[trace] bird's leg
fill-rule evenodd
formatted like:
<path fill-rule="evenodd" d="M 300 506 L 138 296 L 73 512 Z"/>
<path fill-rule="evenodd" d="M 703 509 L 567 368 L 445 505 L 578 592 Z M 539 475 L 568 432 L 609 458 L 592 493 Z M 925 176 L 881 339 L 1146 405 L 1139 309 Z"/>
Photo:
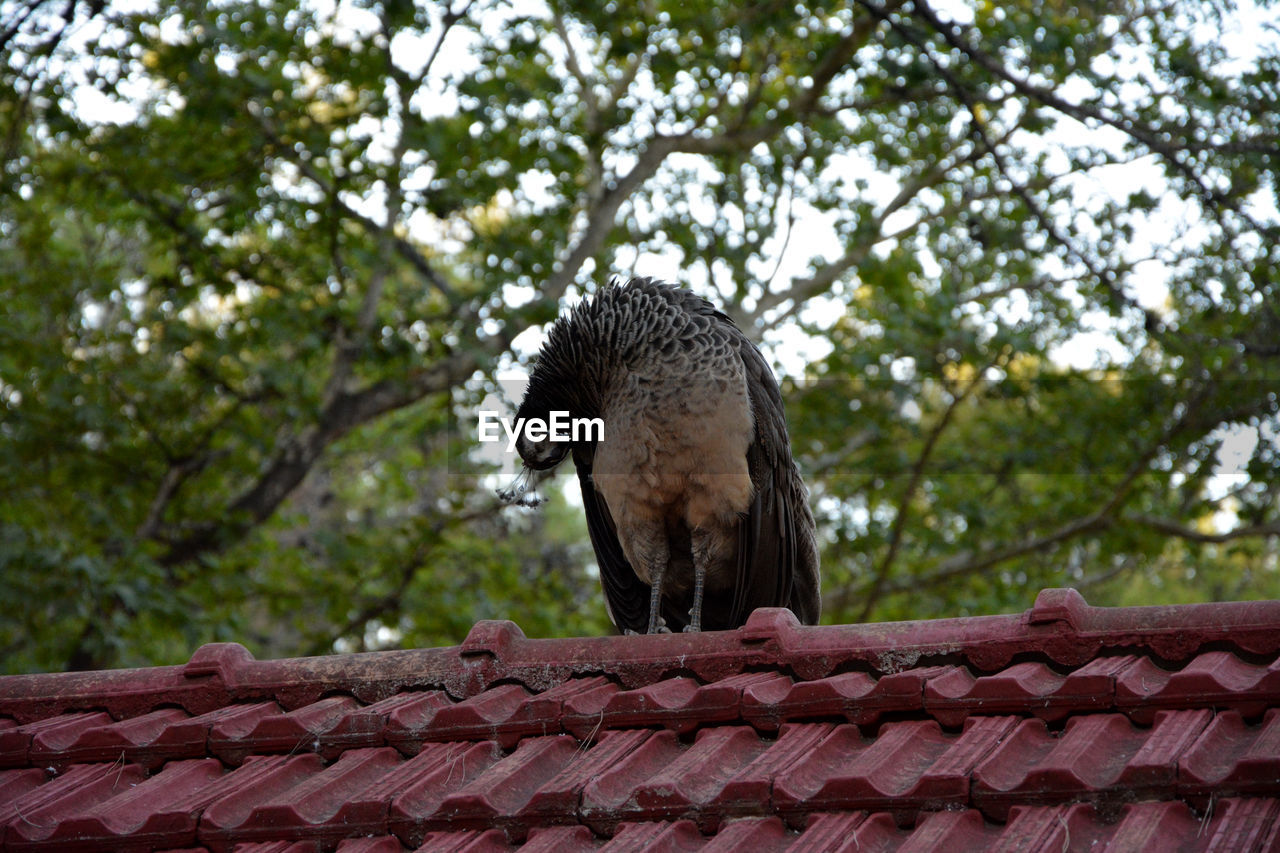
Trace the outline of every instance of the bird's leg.
<path fill-rule="evenodd" d="M 650 611 L 646 633 L 669 633 L 668 629 L 661 615 L 662 585 L 670 557 L 669 547 L 664 527 L 657 521 L 650 520 L 645 523 L 637 523 L 629 531 L 630 556 L 639 578 L 650 586 Z"/>
<path fill-rule="evenodd" d="M 692 606 L 690 610 L 690 620 L 684 630 L 688 632 L 700 632 L 703 600 L 706 571 L 705 565 L 699 561 L 695 561 L 695 580 Z"/>
<path fill-rule="evenodd" d="M 661 586 L 663 572 L 660 570 L 651 574 L 650 612 L 647 633 L 665 633 L 669 632 L 661 615 Z"/>
<path fill-rule="evenodd" d="M 709 527 L 700 527 L 693 530 L 691 536 L 691 553 L 694 570 L 694 585 L 692 605 L 689 612 L 690 620 L 684 630 L 688 632 L 700 632 L 702 628 L 702 614 L 704 599 L 704 590 L 709 569 L 722 563 L 731 552 L 733 540 Z"/>

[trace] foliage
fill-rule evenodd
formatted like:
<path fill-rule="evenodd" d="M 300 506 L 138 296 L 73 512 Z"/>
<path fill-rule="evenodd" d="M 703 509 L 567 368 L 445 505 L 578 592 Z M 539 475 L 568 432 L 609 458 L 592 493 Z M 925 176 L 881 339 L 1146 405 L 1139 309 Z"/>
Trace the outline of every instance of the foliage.
<path fill-rule="evenodd" d="M 239 639 L 263 656 L 458 642 L 476 618 L 512 618 L 531 636 L 607 630 L 579 512 L 552 486 L 540 510 L 502 507 L 467 420 L 498 378 L 529 353 L 512 342 L 615 273 L 662 274 L 712 295 L 785 366 L 793 439 L 824 533 L 825 617 L 829 622 L 1019 610 L 1045 585 L 1079 585 L 1099 604 L 1277 595 L 1278 308 L 1279 57 L 1270 2 L 1244 9 L 1273 25 L 1231 45 L 1241 10 L 1222 2 L 1005 3 L 866 0 L 851 5 L 573 2 L 539 4 L 184 0 L 155 7 L 0 0 L 0 567 L 22 604 L 0 618 L 7 670 L 177 662 L 205 640 Z M 1244 446 L 1239 477 L 1221 477 L 1220 457 Z M 1106 343 L 1090 363 L 1067 357 L 1092 340 Z"/>

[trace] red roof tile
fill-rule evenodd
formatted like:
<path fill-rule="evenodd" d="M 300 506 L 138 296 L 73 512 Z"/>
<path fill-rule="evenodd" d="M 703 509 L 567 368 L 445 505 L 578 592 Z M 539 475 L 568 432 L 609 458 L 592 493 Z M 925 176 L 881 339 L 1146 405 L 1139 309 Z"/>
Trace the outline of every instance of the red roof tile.
<path fill-rule="evenodd" d="M 366 851 L 807 850 L 1280 850 L 1280 601 L 1143 608 L 1093 608 L 1070 590 L 1047 590 L 1024 614 L 877 625 L 802 627 L 785 610 L 758 610 L 740 630 L 696 635 L 529 640 L 512 623 L 479 623 L 460 647 L 261 662 L 234 643 L 202 647 L 184 667 L 0 678 L 0 847 L 6 850 Z"/>

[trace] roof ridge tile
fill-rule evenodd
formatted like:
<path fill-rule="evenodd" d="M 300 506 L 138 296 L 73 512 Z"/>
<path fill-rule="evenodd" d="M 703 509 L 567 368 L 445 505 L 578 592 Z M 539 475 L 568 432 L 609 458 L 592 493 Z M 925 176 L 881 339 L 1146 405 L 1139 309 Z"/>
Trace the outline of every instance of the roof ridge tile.
<path fill-rule="evenodd" d="M 232 701 L 272 699 L 292 709 L 332 692 L 345 692 L 371 703 L 408 689 L 442 688 L 454 696 L 469 697 L 500 681 L 518 682 L 537 694 L 578 675 L 598 675 L 605 660 L 613 677 L 628 688 L 640 687 L 682 672 L 691 672 L 706 684 L 755 668 L 791 673 L 801 681 L 819 679 L 851 667 L 866 667 L 886 675 L 926 664 L 963 662 L 989 674 L 1018 659 L 1038 659 L 1061 666 L 1079 667 L 1103 652 L 1147 653 L 1171 661 L 1187 661 L 1200 652 L 1231 648 L 1242 654 L 1275 657 L 1280 651 L 1280 601 L 1266 601 L 1110 608 L 1090 606 L 1073 590 L 1043 590 L 1032 608 L 1019 614 L 844 626 L 800 626 L 784 613 L 757 610 L 743 627 L 732 631 L 629 637 L 529 639 L 511 622 L 478 622 L 462 645 L 447 648 L 359 653 L 261 662 L 239 644 L 211 644 L 196 651 L 187 665 L 104 672 L 0 677 L 3 711 L 22 723 L 88 706 L 104 707 L 118 718 L 136 716 L 169 703 L 197 715 Z"/>

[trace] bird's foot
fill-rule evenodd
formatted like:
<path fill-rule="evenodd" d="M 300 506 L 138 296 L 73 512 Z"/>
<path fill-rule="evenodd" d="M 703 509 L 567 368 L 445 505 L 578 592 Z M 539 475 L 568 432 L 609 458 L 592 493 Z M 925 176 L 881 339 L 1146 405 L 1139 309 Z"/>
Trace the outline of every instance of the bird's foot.
<path fill-rule="evenodd" d="M 686 633 L 700 633 L 701 631 L 700 626 L 692 624 L 688 624 L 682 629 Z"/>

